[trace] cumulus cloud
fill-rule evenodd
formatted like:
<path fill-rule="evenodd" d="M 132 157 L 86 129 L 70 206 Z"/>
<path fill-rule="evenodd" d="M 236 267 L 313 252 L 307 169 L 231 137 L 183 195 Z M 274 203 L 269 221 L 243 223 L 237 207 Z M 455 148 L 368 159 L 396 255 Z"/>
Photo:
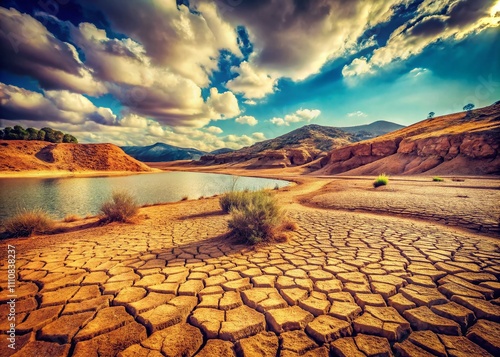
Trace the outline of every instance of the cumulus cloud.
<path fill-rule="evenodd" d="M 258 120 L 255 117 L 251 116 L 241 116 L 237 118 L 234 121 L 240 124 L 245 124 L 250 126 L 254 126 L 258 124 Z"/>
<path fill-rule="evenodd" d="M 225 119 L 232 118 L 236 116 L 241 112 L 239 108 L 238 101 L 234 94 L 232 92 L 228 91 L 221 93 L 218 92 L 217 88 L 214 87 L 210 89 L 210 95 L 207 101 L 207 105 L 211 111 L 211 119 L 217 120 L 218 119 Z"/>
<path fill-rule="evenodd" d="M 0 101 L 2 108 L 1 119 L 12 120 L 22 120 L 63 122 L 73 124 L 81 124 L 90 121 L 110 125 L 115 123 L 116 117 L 109 108 L 97 107 L 81 94 L 73 93 L 66 91 L 47 91 L 43 94 L 14 86 L 0 83 Z"/>
<path fill-rule="evenodd" d="M 252 136 L 255 140 L 260 141 L 266 140 L 265 134 L 261 132 L 256 132 L 252 134 Z"/>
<path fill-rule="evenodd" d="M 274 92 L 276 84 L 276 79 L 248 63 L 249 62 L 243 61 L 239 67 L 233 67 L 232 71 L 239 74 L 237 77 L 227 82 L 226 87 L 239 94 L 243 94 L 245 98 L 262 98 L 269 94 Z"/>
<path fill-rule="evenodd" d="M 223 130 L 221 128 L 214 126 L 209 126 L 211 127 L 206 128 L 207 131 L 213 134 L 219 134 L 223 133 Z"/>
<path fill-rule="evenodd" d="M 392 33 L 385 46 L 375 50 L 370 59 L 362 57 L 353 60 L 351 64 L 345 66 L 342 72 L 345 77 L 361 76 L 375 73 L 377 69 L 382 68 L 395 62 L 402 61 L 419 54 L 428 46 L 438 41 L 449 40 L 460 40 L 470 35 L 491 27 L 498 27 L 500 23 L 500 14 L 491 11 L 495 5 L 495 0 L 438 0 L 434 1 L 425 1 L 421 3 L 417 11 L 417 17 L 408 23 L 401 26 Z"/>
<path fill-rule="evenodd" d="M 342 56 L 351 49 L 359 46 L 359 41 L 366 30 L 389 20 L 393 16 L 395 5 L 406 4 L 408 0 L 376 0 L 372 1 L 356 0 L 348 1 L 340 0 L 290 1 L 271 0 L 267 1 L 244 1 L 233 9 L 223 14 L 233 25 L 244 25 L 248 32 L 255 50 L 254 55 L 251 59 L 251 65 L 274 78 L 287 77 L 297 81 L 302 80 L 313 74 L 318 73 L 324 64 Z M 194 3 L 207 3 L 212 1 L 206 0 L 199 0 Z"/>
<path fill-rule="evenodd" d="M 217 67 L 217 61 L 220 49 L 227 49 L 236 54 L 241 55 L 237 42 L 237 35 L 235 29 L 222 19 L 215 3 L 211 2 L 204 2 L 197 5 L 197 13 L 191 11 L 184 5 L 177 6 L 175 1 L 154 0 L 141 2 L 140 6 L 133 2 L 126 2 L 119 0 L 100 1 L 96 0 L 81 1 L 86 7 L 90 4 L 102 11 L 118 31 L 143 44 L 147 54 L 152 60 L 155 65 L 166 66 L 175 73 L 193 81 L 199 86 L 206 87 L 209 83 L 209 76 Z"/>
<path fill-rule="evenodd" d="M 43 24 L 29 15 L 23 14 L 12 8 L 8 9 L 0 7 L 0 53 L 0 64 L 2 68 L 19 74 L 31 76 L 37 80 L 44 89 L 67 89 L 75 92 L 93 95 L 99 95 L 106 92 L 105 86 L 94 78 L 92 72 L 87 69 L 80 60 L 74 46 L 66 42 L 61 41 L 51 34 Z"/>
<path fill-rule="evenodd" d="M 318 117 L 321 113 L 321 111 L 316 109 L 311 110 L 309 109 L 300 109 L 295 112 L 287 115 L 283 118 L 275 117 L 270 120 L 270 122 L 278 126 L 288 126 L 292 123 L 305 122 L 309 122 L 314 119 Z"/>

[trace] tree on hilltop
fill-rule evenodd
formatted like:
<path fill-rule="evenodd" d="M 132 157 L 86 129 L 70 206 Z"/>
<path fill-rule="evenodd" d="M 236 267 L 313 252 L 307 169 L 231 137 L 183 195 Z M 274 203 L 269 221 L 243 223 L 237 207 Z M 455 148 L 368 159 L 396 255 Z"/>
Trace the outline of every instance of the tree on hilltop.
<path fill-rule="evenodd" d="M 430 119 L 434 118 L 435 114 L 435 112 L 430 112 L 428 115 L 428 119 Z"/>
<path fill-rule="evenodd" d="M 46 141 L 54 143 L 78 143 L 78 140 L 72 135 L 61 132 L 48 127 L 45 127 L 39 130 L 29 127 L 31 128 L 24 129 L 21 125 L 17 125 L 13 127 L 6 127 L 2 130 L 0 128 L 0 139 L 7 140 L 33 140 Z"/>
<path fill-rule="evenodd" d="M 468 112 L 472 111 L 475 107 L 475 105 L 471 103 L 468 104 L 463 107 L 464 112 L 465 111 L 469 111 Z"/>

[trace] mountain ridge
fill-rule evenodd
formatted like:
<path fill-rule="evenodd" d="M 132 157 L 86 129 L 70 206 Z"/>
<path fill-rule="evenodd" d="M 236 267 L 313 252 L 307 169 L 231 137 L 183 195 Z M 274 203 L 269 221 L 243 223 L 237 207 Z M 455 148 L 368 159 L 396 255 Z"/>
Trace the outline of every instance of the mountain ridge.
<path fill-rule="evenodd" d="M 435 175 L 459 174 L 466 175 L 500 174 L 500 104 L 493 105 L 471 111 L 457 113 L 426 119 L 407 127 L 375 138 L 352 144 L 331 151 L 325 159 L 321 166 L 323 166 L 313 174 L 375 175 L 383 172 L 387 174 L 418 174 L 425 173 Z"/>

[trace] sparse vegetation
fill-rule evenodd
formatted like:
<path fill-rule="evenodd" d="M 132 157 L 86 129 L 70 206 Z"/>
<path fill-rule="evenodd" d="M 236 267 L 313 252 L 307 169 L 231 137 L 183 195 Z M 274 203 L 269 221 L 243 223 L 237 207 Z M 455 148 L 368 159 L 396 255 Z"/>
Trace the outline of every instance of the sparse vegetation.
<path fill-rule="evenodd" d="M 463 107 L 464 112 L 465 111 L 467 111 L 466 116 L 466 118 L 470 118 L 472 115 L 472 111 L 475 107 L 475 105 L 471 103 L 468 104 Z"/>
<path fill-rule="evenodd" d="M 187 201 L 188 200 L 188 196 L 183 196 L 181 199 L 181 201 Z"/>
<path fill-rule="evenodd" d="M 268 193 L 261 190 L 256 192 L 242 192 L 237 196 L 237 201 L 230 205 L 231 218 L 228 223 L 234 234 L 238 237 L 250 243 L 255 244 L 264 241 L 271 240 L 279 235 L 279 228 L 282 224 L 284 219 L 284 212 L 278 205 L 275 199 Z M 237 193 L 233 191 L 231 194 Z"/>
<path fill-rule="evenodd" d="M 138 206 L 135 200 L 131 195 L 126 192 L 114 192 L 112 195 L 112 199 L 102 204 L 100 210 L 102 214 L 101 221 L 106 222 L 129 222 L 133 217 L 137 215 L 138 211 Z"/>
<path fill-rule="evenodd" d="M 78 143 L 78 140 L 72 135 L 61 132 L 48 127 L 45 127 L 39 130 L 34 128 L 29 128 L 25 129 L 21 126 L 17 125 L 13 127 L 6 127 L 2 130 L 0 128 L 0 139 L 7 140 L 33 140 L 46 141 L 54 143 Z"/>
<path fill-rule="evenodd" d="M 435 176 L 437 177 L 433 177 L 433 181 L 436 182 L 443 182 L 444 180 L 443 178 L 439 177 Z"/>
<path fill-rule="evenodd" d="M 66 216 L 65 216 L 63 220 L 64 222 L 68 223 L 77 221 L 82 219 L 77 215 L 75 214 L 70 214 Z"/>
<path fill-rule="evenodd" d="M 54 222 L 45 211 L 38 209 L 26 210 L 21 210 L 14 216 L 3 222 L 5 229 L 5 231 L 9 237 L 27 237 L 33 234 L 42 234 L 50 232 L 54 227 Z"/>
<path fill-rule="evenodd" d="M 385 174 L 380 174 L 373 183 L 373 185 L 376 189 L 378 187 L 387 185 L 389 181 L 389 177 Z"/>
<path fill-rule="evenodd" d="M 219 203 L 221 208 L 225 213 L 229 213 L 233 208 L 240 208 L 248 201 L 248 197 L 250 193 L 249 191 L 231 191 L 222 195 L 219 199 Z"/>

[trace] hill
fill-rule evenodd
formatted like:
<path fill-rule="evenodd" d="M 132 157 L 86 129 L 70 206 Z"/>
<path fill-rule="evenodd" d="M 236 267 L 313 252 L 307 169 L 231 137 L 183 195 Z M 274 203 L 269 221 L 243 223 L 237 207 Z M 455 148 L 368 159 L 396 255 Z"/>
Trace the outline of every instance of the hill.
<path fill-rule="evenodd" d="M 0 140 L 0 174 L 7 174 L 29 172 L 43 172 L 47 171 L 52 173 L 65 172 L 121 171 L 140 172 L 152 171 L 152 169 L 143 163 L 138 161 L 127 155 L 117 146 L 112 144 L 82 144 L 60 143 L 55 144 L 42 141 Z"/>
<path fill-rule="evenodd" d="M 349 133 L 353 134 L 358 141 L 369 139 L 379 136 L 404 128 L 404 126 L 399 124 L 381 120 L 369 124 L 349 127 L 340 127 L 340 129 Z"/>
<path fill-rule="evenodd" d="M 202 156 L 199 163 L 203 165 L 226 164 L 237 164 L 238 166 L 250 168 L 265 168 L 282 167 L 302 165 L 306 164 L 325 156 L 331 149 L 343 146 L 354 141 L 353 135 L 345 132 L 337 128 L 311 124 L 295 130 L 274 139 L 266 140 L 244 148 L 232 152 L 216 155 L 210 154 Z"/>
<path fill-rule="evenodd" d="M 423 173 L 435 175 L 467 175 L 500 174 L 500 157 L 499 153 L 500 139 L 500 103 L 469 112 L 462 112 L 425 120 L 405 128 L 368 140 L 348 145 L 342 148 L 332 150 L 329 154 L 323 167 L 316 174 L 374 175 L 384 172 L 388 174 L 418 174 Z"/>
<path fill-rule="evenodd" d="M 159 162 L 181 160 L 198 160 L 201 156 L 206 154 L 206 152 L 191 148 L 182 148 L 162 143 L 158 143 L 148 146 L 127 146 L 121 147 L 125 153 L 140 161 L 147 162 Z"/>

